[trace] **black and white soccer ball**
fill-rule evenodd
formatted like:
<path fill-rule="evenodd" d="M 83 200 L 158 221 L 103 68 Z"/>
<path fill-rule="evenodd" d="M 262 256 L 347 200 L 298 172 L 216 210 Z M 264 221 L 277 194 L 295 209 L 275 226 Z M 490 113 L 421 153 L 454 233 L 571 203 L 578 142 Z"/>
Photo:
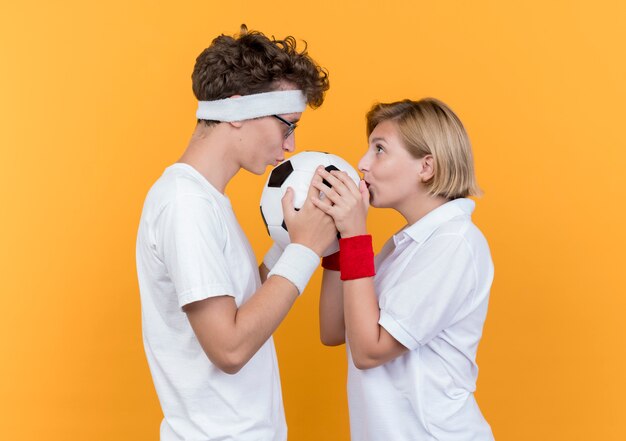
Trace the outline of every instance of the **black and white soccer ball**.
<path fill-rule="evenodd" d="M 274 241 L 284 249 L 290 242 L 288 231 L 284 219 L 281 200 L 289 186 L 294 190 L 294 206 L 297 210 L 302 207 L 307 195 L 311 181 L 318 166 L 323 165 L 328 171 L 337 170 L 345 171 L 354 181 L 358 186 L 360 179 L 358 172 L 346 161 L 337 155 L 316 151 L 304 151 L 293 156 L 273 169 L 269 176 L 262 193 L 260 207 L 262 216 L 268 232 Z M 322 255 L 326 256 L 335 253 L 340 248 L 336 240 Z"/>

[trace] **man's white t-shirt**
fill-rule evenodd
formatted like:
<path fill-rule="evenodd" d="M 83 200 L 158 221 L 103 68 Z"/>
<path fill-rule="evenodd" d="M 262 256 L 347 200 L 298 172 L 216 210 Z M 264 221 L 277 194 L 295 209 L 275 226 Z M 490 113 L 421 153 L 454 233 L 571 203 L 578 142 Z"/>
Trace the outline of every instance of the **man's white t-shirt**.
<path fill-rule="evenodd" d="M 142 308 L 143 339 L 149 366 L 164 415 L 161 427 L 161 440 L 219 440 L 256 441 L 263 440 L 282 441 L 286 439 L 286 428 L 277 360 L 272 337 L 267 341 L 244 367 L 235 375 L 226 374 L 211 363 L 199 343 L 182 308 L 185 304 L 216 296 L 231 295 L 239 308 L 261 285 L 255 255 L 235 216 L 228 198 L 213 187 L 202 175 L 189 165 L 178 163 L 167 168 L 148 193 L 141 217 L 136 246 L 137 266 Z"/>
<path fill-rule="evenodd" d="M 376 257 L 375 287 L 381 311 L 379 324 L 410 351 L 380 366 L 365 370 L 358 370 L 350 358 L 348 364 L 348 390 L 352 441 L 413 441 L 430 440 L 453 441 L 482 441 L 493 440 L 491 429 L 483 417 L 474 398 L 477 374 L 476 353 L 486 315 L 493 274 L 493 266 L 488 245 L 483 235 L 471 221 L 474 202 L 468 199 L 457 199 L 444 204 L 392 237 Z"/>

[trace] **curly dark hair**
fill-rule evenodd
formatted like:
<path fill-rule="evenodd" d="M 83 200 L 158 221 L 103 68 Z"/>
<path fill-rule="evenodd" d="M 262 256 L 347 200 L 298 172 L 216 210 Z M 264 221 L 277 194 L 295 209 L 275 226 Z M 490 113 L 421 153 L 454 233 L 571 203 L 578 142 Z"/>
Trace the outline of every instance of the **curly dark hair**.
<path fill-rule="evenodd" d="M 305 41 L 303 51 L 298 52 L 295 38 L 289 35 L 282 40 L 270 39 L 259 31 L 248 31 L 246 25 L 242 23 L 240 33 L 235 37 L 220 35 L 197 58 L 192 77 L 193 92 L 199 101 L 207 101 L 227 98 L 233 95 L 246 95 L 276 90 L 278 81 L 285 81 L 295 84 L 304 94 L 309 105 L 314 108 L 319 107 L 324 102 L 324 94 L 329 88 L 328 71 L 317 64 L 308 54 Z M 202 120 L 209 125 L 214 122 Z"/>

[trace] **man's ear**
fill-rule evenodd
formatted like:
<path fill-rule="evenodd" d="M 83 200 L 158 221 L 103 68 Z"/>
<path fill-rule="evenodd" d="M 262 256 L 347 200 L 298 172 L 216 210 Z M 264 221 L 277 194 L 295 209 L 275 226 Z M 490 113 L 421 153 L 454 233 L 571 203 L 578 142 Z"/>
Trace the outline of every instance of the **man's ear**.
<path fill-rule="evenodd" d="M 431 155 L 426 155 L 421 159 L 418 172 L 421 182 L 429 182 L 434 176 L 435 171 L 434 167 L 435 167 L 434 157 Z"/>
<path fill-rule="evenodd" d="M 233 121 L 228 123 L 237 128 L 240 128 L 242 125 L 243 121 Z M 237 98 L 243 96 L 241 95 L 236 94 L 229 97 L 230 98 Z"/>

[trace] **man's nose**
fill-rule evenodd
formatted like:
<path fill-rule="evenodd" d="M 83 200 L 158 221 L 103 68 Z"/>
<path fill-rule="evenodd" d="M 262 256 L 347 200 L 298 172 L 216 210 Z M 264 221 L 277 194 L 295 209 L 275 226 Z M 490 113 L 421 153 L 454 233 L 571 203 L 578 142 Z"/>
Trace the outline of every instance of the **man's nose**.
<path fill-rule="evenodd" d="M 295 149 L 295 135 L 293 132 L 290 136 L 285 139 L 284 139 L 282 147 L 285 151 L 289 152 L 293 152 Z"/>

